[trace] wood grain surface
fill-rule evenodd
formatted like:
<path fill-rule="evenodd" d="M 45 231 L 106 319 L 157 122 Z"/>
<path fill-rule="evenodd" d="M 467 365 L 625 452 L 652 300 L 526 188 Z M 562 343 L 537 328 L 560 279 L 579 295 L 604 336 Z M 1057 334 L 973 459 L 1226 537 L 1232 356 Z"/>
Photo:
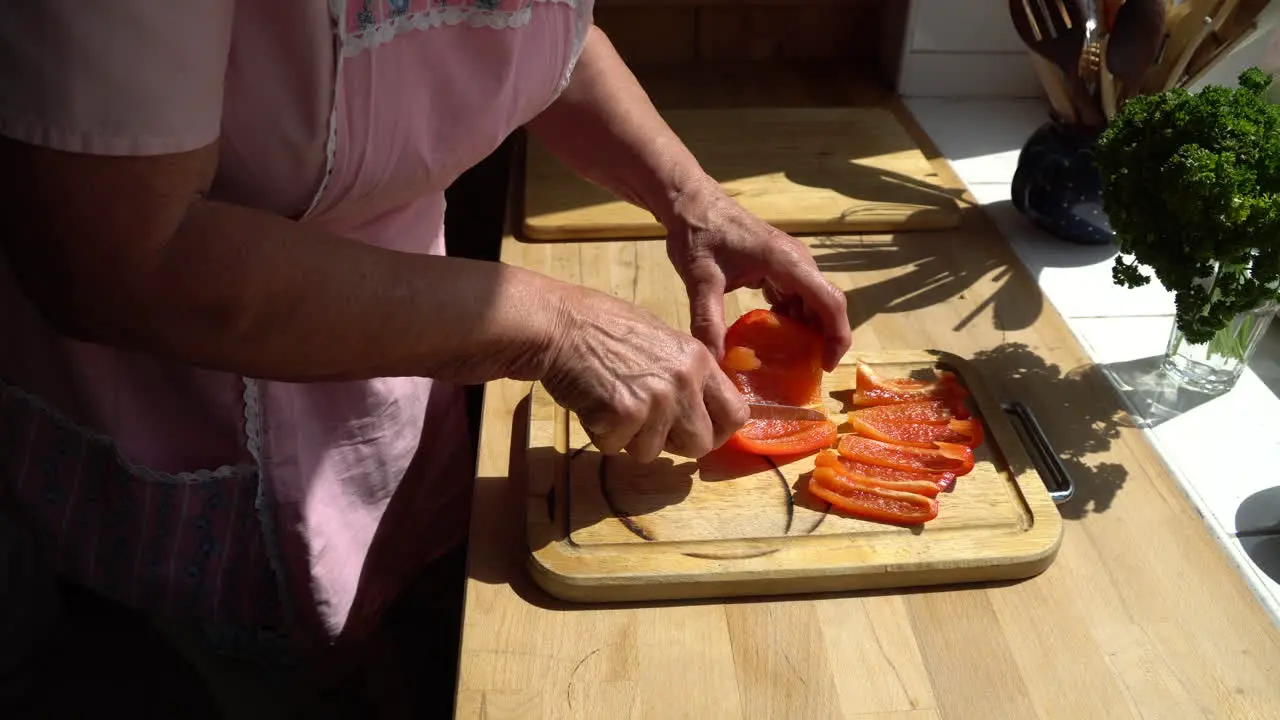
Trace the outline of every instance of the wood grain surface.
<path fill-rule="evenodd" d="M 987 215 L 1012 212 L 1005 203 L 980 209 L 904 108 L 880 95 L 859 92 L 865 83 L 825 67 L 792 74 L 771 66 L 641 76 L 657 102 L 684 106 L 777 103 L 824 104 L 889 103 L 933 161 L 945 187 L 963 204 L 963 223 L 956 231 L 806 239 L 821 269 L 847 293 L 855 352 L 938 347 L 968 358 L 999 397 L 1023 400 L 1034 410 L 1077 485 L 1074 500 L 1060 506 L 1065 529 L 1056 561 L 1042 573 L 1024 581 L 899 590 L 746 599 L 631 603 L 584 607 L 554 599 L 538 588 L 527 571 L 525 456 L 529 383 L 504 381 L 488 385 L 475 491 L 456 715 L 461 718 L 869 719 L 1277 718 L 1280 710 L 1280 633 L 1145 438 L 1123 413 L 1118 398 Z M 506 237 L 502 260 L 597 288 L 639 303 L 679 329 L 689 327 L 685 294 L 659 240 L 531 245 Z M 730 317 L 764 304 L 758 293 L 740 290 L 725 299 Z M 1099 250 L 1076 247 L 1067 262 L 1097 262 Z"/>
<path fill-rule="evenodd" d="M 839 233 L 953 228 L 960 222 L 956 199 L 938 188 L 934 169 L 892 113 L 879 108 L 765 108 L 746 110 L 674 110 L 663 113 L 666 120 L 703 166 L 739 203 L 774 226 L 791 233 Z M 652 214 L 579 177 L 537 143 L 529 143 L 524 186 L 524 237 L 529 240 L 611 239 L 665 236 L 665 231 Z"/>
<path fill-rule="evenodd" d="M 816 454 L 787 458 L 760 458 L 726 448 L 697 461 L 665 454 L 652 464 L 636 464 L 626 455 L 607 457 L 595 450 L 576 416 L 554 402 L 538 384 L 530 397 L 526 485 L 528 489 L 530 569 L 541 587 L 560 600 L 595 602 L 806 593 L 1017 579 L 1037 574 L 1051 563 L 1059 545 L 1063 524 L 1041 477 L 1014 426 L 980 376 L 962 359 L 920 351 L 851 355 L 822 381 L 825 409 L 845 433 L 858 360 L 867 363 L 885 377 L 924 376 L 937 366 L 953 370 L 969 390 L 971 407 L 984 424 L 986 441 L 975 452 L 975 468 L 939 497 L 939 516 L 921 526 L 905 527 L 862 520 L 838 512 L 806 490 Z"/>

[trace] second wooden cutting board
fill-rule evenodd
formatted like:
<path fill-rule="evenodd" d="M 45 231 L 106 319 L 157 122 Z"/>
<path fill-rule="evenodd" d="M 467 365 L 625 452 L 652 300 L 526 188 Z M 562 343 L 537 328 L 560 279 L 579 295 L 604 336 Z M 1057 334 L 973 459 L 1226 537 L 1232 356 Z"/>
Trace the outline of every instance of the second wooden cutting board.
<path fill-rule="evenodd" d="M 814 455 L 788 461 L 722 452 L 697 461 L 667 456 L 642 467 L 623 456 L 606 458 L 593 449 L 577 419 L 535 386 L 530 409 L 527 464 L 530 565 L 535 580 L 553 596 L 580 602 L 643 600 L 856 590 L 1023 578 L 1039 573 L 1055 558 L 1062 531 L 1062 517 L 1012 422 L 968 364 L 951 356 L 922 353 L 879 354 L 860 358 L 888 377 L 900 376 L 942 365 L 955 371 L 971 393 L 970 406 L 986 427 L 986 441 L 977 450 L 975 470 L 957 480 L 952 490 L 939 494 L 940 515 L 921 527 L 900 527 L 843 516 L 805 490 Z M 848 361 L 824 378 L 824 401 L 833 419 L 842 419 L 855 384 L 856 365 Z"/>
<path fill-rule="evenodd" d="M 941 188 L 929 161 L 891 112 L 880 108 L 774 108 L 747 110 L 667 110 L 662 115 L 703 166 L 742 205 L 779 229 L 794 234 L 880 232 L 947 229 L 959 226 L 960 210 L 956 197 Z M 666 232 L 651 214 L 578 177 L 536 142 L 529 142 L 524 181 L 523 239 L 541 241 L 659 237 Z"/>

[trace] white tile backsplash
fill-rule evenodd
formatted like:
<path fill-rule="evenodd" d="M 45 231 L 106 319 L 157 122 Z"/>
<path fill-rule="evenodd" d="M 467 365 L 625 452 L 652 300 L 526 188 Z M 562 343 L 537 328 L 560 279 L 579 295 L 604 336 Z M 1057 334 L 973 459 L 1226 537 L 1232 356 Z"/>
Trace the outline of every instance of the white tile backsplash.
<path fill-rule="evenodd" d="M 1025 52 L 1025 46 L 1019 37 L 1010 17 L 1008 4 L 999 0 L 913 0 L 913 30 L 909 40 L 909 50 L 917 52 L 990 52 L 994 51 Z"/>
<path fill-rule="evenodd" d="M 993 52 L 904 52 L 896 91 L 903 97 L 980 98 L 999 99 L 1044 97 L 1044 90 L 1034 69 L 1024 51 L 1014 52 L 1001 51 Z"/>
<path fill-rule="evenodd" d="M 935 144 L 967 184 L 982 183 L 1007 183 L 1011 180 L 1022 147 L 1033 132 L 1049 120 L 1049 106 L 1044 100 L 967 100 L 947 98 L 909 98 L 905 102 Z"/>
<path fill-rule="evenodd" d="M 1173 320 L 1172 314 L 1160 316 L 1139 316 L 1092 318 L 1074 318 L 1070 322 L 1085 346 L 1094 362 L 1105 365 L 1130 362 L 1161 355 L 1165 350 Z"/>

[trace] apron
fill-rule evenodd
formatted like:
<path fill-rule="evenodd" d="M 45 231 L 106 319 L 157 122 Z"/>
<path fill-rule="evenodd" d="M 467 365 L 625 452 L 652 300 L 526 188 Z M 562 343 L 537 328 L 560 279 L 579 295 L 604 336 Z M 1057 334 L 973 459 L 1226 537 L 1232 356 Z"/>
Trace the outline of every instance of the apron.
<path fill-rule="evenodd" d="M 387 603 L 431 560 L 455 546 L 466 534 L 475 457 L 467 433 L 462 387 L 428 378 L 379 378 L 367 381 L 301 384 L 268 381 L 200 370 L 56 336 L 26 304 L 0 266 L 0 321 L 20 349 L 0 362 L 0 469 L 17 509 L 37 528 L 62 575 L 144 612 L 195 621 L 225 648 L 259 646 L 273 637 L 322 644 L 368 632 Z M 300 221 L 376 246 L 416 253 L 444 255 L 444 188 L 552 102 L 566 84 L 591 22 L 592 0 L 329 0 L 335 81 L 323 178 Z M 264 117 L 223 122 L 231 146 Z"/>

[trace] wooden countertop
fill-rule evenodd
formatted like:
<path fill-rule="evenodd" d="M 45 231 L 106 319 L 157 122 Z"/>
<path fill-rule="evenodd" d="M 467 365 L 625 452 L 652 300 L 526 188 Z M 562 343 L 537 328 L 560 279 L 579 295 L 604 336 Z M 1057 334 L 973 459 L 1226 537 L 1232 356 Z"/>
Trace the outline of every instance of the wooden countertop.
<path fill-rule="evenodd" d="M 456 713 L 459 718 L 959 718 L 1280 718 L 1280 634 L 1138 429 L 1129 424 L 1112 389 L 995 228 L 905 109 L 895 109 L 965 206 L 963 226 L 955 232 L 813 239 L 809 242 L 822 269 L 848 293 L 855 351 L 938 348 L 969 357 L 1000 396 L 1029 403 L 1076 481 L 1076 497 L 1060 508 L 1067 525 L 1058 558 L 1045 573 L 1023 582 L 836 596 L 575 607 L 553 600 L 536 588 L 525 571 L 525 494 L 521 474 L 527 382 L 494 382 L 487 389 L 474 506 Z M 529 245 L 506 236 L 501 260 L 632 299 L 680 329 L 688 327 L 686 296 L 659 240 Z M 729 317 L 763 304 L 757 293 L 743 290 L 725 299 Z"/>

